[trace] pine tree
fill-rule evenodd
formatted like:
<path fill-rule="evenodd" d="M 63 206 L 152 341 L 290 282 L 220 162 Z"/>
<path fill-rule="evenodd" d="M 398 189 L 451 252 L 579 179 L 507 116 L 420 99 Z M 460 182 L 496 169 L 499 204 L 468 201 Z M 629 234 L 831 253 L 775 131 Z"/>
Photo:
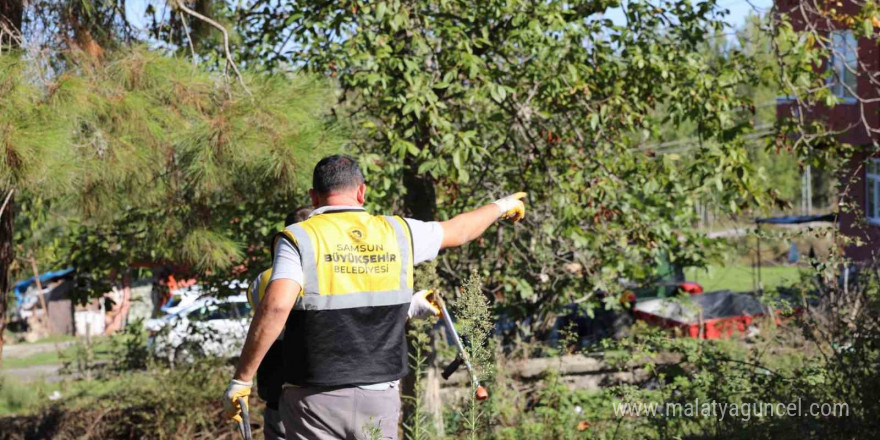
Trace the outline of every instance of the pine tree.
<path fill-rule="evenodd" d="M 338 148 L 338 135 L 323 120 L 334 97 L 327 81 L 304 76 L 244 74 L 249 93 L 231 83 L 224 76 L 207 72 L 182 59 L 172 58 L 139 47 L 108 54 L 98 61 L 82 53 L 65 55 L 66 73 L 35 84 L 26 60 L 4 54 L 0 61 L 0 188 L 15 188 L 21 193 L 50 197 L 73 219 L 75 240 L 70 243 L 70 255 L 87 280 L 102 281 L 112 271 L 126 268 L 133 263 L 161 263 L 175 265 L 199 274 L 225 277 L 262 270 L 268 252 L 253 242 L 264 244 L 285 213 L 282 204 L 304 198 L 310 168 L 321 156 Z M 100 281 L 94 285 L 94 293 L 103 293 Z M 246 230 L 256 224 L 259 231 Z"/>
<path fill-rule="evenodd" d="M 2 336 L 5 330 L 8 301 L 6 293 L 10 286 L 8 269 L 14 258 L 14 251 L 12 245 L 13 224 L 14 220 L 13 215 L 15 203 L 13 188 L 4 182 L 0 182 L 0 223 L 0 354 L 2 354 L 3 342 Z M 23 16 L 23 4 L 21 0 L 0 0 L 0 50 L 6 49 L 3 44 L 8 45 L 8 49 L 12 50 L 16 44 L 16 40 L 10 37 L 10 32 L 21 28 Z M 2 66 L 0 66 L 0 81 L 6 78 Z M 0 136 L 0 148 L 4 148 L 4 138 Z M 4 115 L 0 115 L 1 122 Z"/>

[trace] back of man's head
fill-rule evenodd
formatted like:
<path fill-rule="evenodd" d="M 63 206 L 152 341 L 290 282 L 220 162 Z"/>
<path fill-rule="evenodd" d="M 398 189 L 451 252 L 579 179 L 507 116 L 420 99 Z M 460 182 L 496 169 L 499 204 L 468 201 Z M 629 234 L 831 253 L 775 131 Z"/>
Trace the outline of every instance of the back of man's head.
<path fill-rule="evenodd" d="M 331 193 L 355 188 L 364 183 L 365 179 L 355 159 L 346 155 L 333 155 L 321 159 L 315 167 L 313 175 L 313 190 L 322 195 L 327 195 Z"/>
<path fill-rule="evenodd" d="M 284 225 L 286 226 L 304 221 L 309 218 L 309 216 L 313 209 L 307 206 L 302 206 L 291 212 L 286 216 Z"/>

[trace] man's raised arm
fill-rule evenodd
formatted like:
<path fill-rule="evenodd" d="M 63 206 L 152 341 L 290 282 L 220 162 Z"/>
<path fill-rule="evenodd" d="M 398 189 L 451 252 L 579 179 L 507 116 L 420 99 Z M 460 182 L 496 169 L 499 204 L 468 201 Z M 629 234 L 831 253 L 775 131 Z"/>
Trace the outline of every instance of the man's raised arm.
<path fill-rule="evenodd" d="M 525 208 L 522 199 L 526 197 L 526 192 L 518 192 L 476 209 L 458 215 L 449 220 L 440 222 L 443 232 L 443 237 L 441 248 L 457 247 L 467 243 L 477 238 L 493 223 L 500 218 L 511 219 L 516 222 L 524 216 Z"/>

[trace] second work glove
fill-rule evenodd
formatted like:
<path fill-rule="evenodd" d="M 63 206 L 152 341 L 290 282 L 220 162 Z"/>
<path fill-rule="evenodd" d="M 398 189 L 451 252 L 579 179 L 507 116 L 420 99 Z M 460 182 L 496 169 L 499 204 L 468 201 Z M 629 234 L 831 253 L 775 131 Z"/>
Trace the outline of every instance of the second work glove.
<path fill-rule="evenodd" d="M 511 219 L 514 221 L 518 221 L 524 217 L 525 211 L 525 206 L 523 200 L 527 194 L 524 192 L 519 192 L 497 200 L 493 202 L 495 204 L 501 209 L 501 217 L 505 219 Z"/>
<path fill-rule="evenodd" d="M 429 289 L 430 290 L 422 290 L 415 293 L 412 298 L 408 313 L 408 317 L 411 319 L 419 319 L 426 318 L 430 316 L 441 316 L 442 313 L 440 308 L 435 299 L 434 291 Z"/>
<path fill-rule="evenodd" d="M 242 422 L 241 413 L 241 408 L 239 402 L 238 403 L 239 398 L 244 398 L 245 404 L 247 407 L 248 397 L 250 394 L 253 383 L 232 379 L 224 394 L 223 400 L 224 410 L 224 417 L 238 422 Z"/>

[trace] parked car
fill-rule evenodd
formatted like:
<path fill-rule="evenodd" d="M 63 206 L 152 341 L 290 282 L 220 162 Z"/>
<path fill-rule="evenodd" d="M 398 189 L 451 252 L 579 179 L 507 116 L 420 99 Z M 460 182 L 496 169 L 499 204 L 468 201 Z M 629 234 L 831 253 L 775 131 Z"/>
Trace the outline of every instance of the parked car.
<path fill-rule="evenodd" d="M 174 315 L 192 305 L 203 295 L 202 286 L 196 284 L 191 286 L 180 288 L 174 291 L 170 299 L 162 306 L 160 310 L 167 315 Z"/>
<path fill-rule="evenodd" d="M 150 333 L 148 346 L 156 356 L 172 363 L 190 362 L 199 357 L 219 357 L 230 358 L 239 354 L 244 342 L 252 313 L 245 294 L 225 298 L 203 297 L 180 309 L 175 313 L 147 321 L 144 326 Z"/>

